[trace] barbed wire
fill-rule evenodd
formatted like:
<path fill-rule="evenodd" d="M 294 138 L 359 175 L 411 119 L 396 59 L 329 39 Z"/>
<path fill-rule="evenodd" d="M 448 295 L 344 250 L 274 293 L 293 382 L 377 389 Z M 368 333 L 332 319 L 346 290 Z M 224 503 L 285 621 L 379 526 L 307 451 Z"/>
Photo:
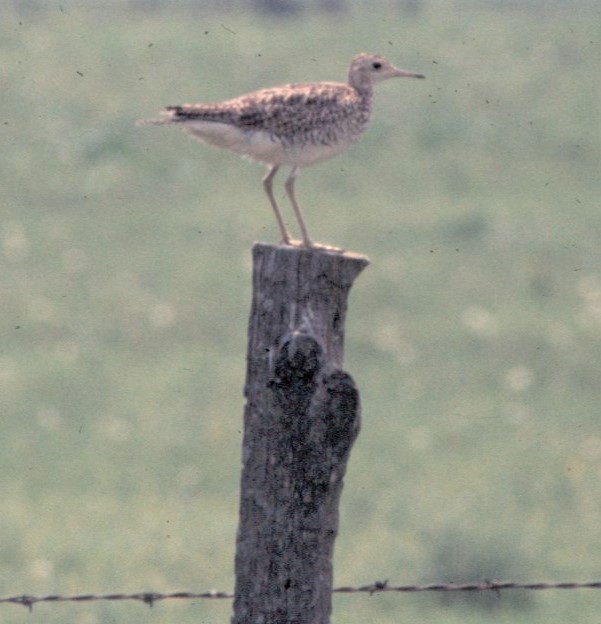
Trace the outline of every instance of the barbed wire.
<path fill-rule="evenodd" d="M 349 586 L 334 588 L 333 593 L 349 594 L 356 593 L 367 593 L 371 595 L 384 592 L 412 593 L 419 592 L 460 592 L 493 591 L 499 593 L 503 590 L 517 589 L 530 590 L 571 589 L 601 589 L 601 581 L 575 582 L 546 582 L 484 581 L 468 583 L 443 583 L 403 585 L 389 585 L 387 581 L 376 581 L 369 585 L 353 587 Z M 191 592 L 156 593 L 156 592 L 97 594 L 88 594 L 68 596 L 60 595 L 35 596 L 27 595 L 0 598 L 0 603 L 9 603 L 25 606 L 31 611 L 35 604 L 45 602 L 78 602 L 135 600 L 145 603 L 151 607 L 158 601 L 174 599 L 232 599 L 234 594 L 227 592 L 211 590 L 199 593 Z"/>

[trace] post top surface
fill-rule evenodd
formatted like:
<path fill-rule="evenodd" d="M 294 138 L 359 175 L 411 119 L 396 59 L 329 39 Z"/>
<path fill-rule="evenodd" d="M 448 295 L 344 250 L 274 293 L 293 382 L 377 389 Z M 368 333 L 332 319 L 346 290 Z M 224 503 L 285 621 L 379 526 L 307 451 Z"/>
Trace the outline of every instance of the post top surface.
<path fill-rule="evenodd" d="M 289 254 L 290 256 L 299 255 L 324 255 L 332 257 L 341 258 L 347 260 L 360 262 L 363 266 L 367 266 L 370 262 L 368 257 L 362 254 L 333 247 L 324 246 L 304 247 L 279 244 L 272 244 L 257 242 L 252 247 L 253 252 L 258 251 L 265 253 L 268 252 L 274 252 L 284 254 Z"/>

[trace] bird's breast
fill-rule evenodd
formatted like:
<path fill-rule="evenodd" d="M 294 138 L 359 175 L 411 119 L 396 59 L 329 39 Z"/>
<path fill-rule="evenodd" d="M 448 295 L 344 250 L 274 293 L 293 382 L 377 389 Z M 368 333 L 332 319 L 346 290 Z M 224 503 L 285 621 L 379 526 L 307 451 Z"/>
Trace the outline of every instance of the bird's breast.
<path fill-rule="evenodd" d="M 189 134 L 209 144 L 232 151 L 257 161 L 271 165 L 278 164 L 303 167 L 332 157 L 346 150 L 360 135 L 363 128 L 358 128 L 352 132 L 339 135 L 335 133 L 312 132 L 287 135 L 278 135 L 262 130 L 250 130 L 226 123 L 190 120 L 185 123 L 184 128 Z"/>

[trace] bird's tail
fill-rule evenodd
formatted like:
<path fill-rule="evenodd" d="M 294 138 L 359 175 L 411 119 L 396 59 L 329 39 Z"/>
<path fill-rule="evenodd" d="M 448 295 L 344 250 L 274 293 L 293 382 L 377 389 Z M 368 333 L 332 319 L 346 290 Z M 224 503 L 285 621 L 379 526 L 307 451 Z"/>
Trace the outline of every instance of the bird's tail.
<path fill-rule="evenodd" d="M 143 119 L 135 121 L 137 126 L 158 125 L 168 125 L 182 121 L 182 118 L 178 116 L 181 112 L 183 107 L 179 106 L 169 106 L 161 113 L 163 117 L 156 119 Z"/>
<path fill-rule="evenodd" d="M 138 120 L 135 124 L 139 126 L 154 125 L 167 125 L 188 121 L 195 118 L 202 112 L 200 105 L 179 105 L 175 106 L 167 106 L 162 113 L 163 117 L 158 119 Z"/>
<path fill-rule="evenodd" d="M 174 119 L 170 116 L 171 117 L 167 117 L 156 119 L 140 119 L 135 122 L 136 127 L 137 126 L 162 125 L 168 125 L 174 123 Z"/>

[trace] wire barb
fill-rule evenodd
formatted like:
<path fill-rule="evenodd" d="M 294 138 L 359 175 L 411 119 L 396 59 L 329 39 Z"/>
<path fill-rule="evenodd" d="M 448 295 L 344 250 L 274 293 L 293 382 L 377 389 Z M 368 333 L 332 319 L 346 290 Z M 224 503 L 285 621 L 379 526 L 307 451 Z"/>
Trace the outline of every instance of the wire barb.
<path fill-rule="evenodd" d="M 409 593 L 421 592 L 494 591 L 499 597 L 502 590 L 520 589 L 527 590 L 572 589 L 601 589 L 601 581 L 575 582 L 532 582 L 496 581 L 484 580 L 479 582 L 465 583 L 442 583 L 403 585 L 394 586 L 388 584 L 388 579 L 384 581 L 375 581 L 371 584 L 357 587 L 350 586 L 334 588 L 333 592 L 346 594 L 357 593 L 367 593 L 371 596 L 376 593 L 386 592 Z M 39 596 L 23 595 L 0 598 L 0 603 L 9 603 L 21 605 L 32 611 L 34 605 L 43 602 L 83 602 L 136 600 L 144 603 L 151 607 L 158 601 L 173 599 L 231 599 L 235 597 L 232 593 L 214 590 L 202 592 L 175 592 L 166 594 L 154 592 L 145 592 L 130 594 L 121 593 L 107 594 L 88 594 L 68 596 L 58 595 Z"/>

